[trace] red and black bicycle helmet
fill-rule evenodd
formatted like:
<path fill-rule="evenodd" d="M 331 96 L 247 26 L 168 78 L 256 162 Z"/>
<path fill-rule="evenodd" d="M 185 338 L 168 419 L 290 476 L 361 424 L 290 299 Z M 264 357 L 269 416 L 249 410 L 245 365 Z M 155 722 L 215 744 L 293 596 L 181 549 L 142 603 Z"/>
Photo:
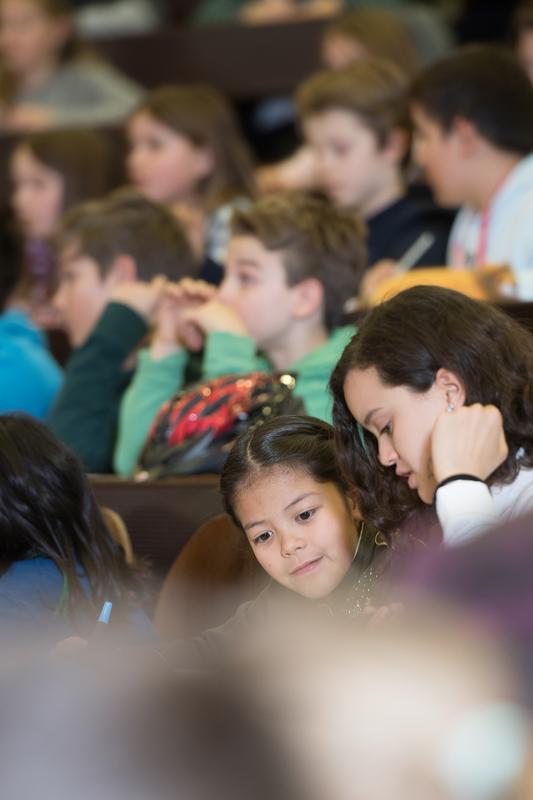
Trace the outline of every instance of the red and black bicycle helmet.
<path fill-rule="evenodd" d="M 297 381 L 293 375 L 253 372 L 245 375 L 227 375 L 182 391 L 163 405 L 154 422 L 139 460 L 135 476 L 139 480 L 173 476 L 220 472 L 233 442 L 239 434 L 252 425 L 256 425 L 271 417 L 289 414 L 305 414 L 303 402 L 292 393 Z"/>

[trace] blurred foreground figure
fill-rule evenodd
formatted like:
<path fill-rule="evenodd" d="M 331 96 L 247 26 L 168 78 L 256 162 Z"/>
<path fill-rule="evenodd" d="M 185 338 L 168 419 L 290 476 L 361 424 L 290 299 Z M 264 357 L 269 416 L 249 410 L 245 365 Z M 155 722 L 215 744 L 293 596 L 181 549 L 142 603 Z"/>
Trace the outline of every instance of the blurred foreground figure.
<path fill-rule="evenodd" d="M 269 719 L 277 731 L 280 745 L 299 774 L 307 798 L 319 800 L 522 800 L 533 797 L 531 766 L 531 721 L 522 705 L 521 690 L 505 655 L 476 632 L 475 628 L 442 610 L 433 609 L 422 615 L 405 610 L 380 624 L 351 629 L 335 626 L 297 636 L 291 631 L 289 645 L 261 653 L 251 673 L 260 719 Z"/>
<path fill-rule="evenodd" d="M 0 682 L 0 732 L 4 759 L 2 800 L 36 798 L 92 800 L 97 792 L 98 800 L 165 800 L 169 798 L 239 800 L 436 800 L 525 800 L 532 797 L 530 719 L 521 706 L 520 689 L 504 655 L 490 642 L 479 637 L 471 626 L 444 612 L 427 610 L 423 617 L 406 611 L 380 625 L 338 624 L 331 619 L 318 626 L 287 615 L 272 628 L 258 625 L 256 632 L 213 661 L 197 663 L 192 670 L 175 671 L 155 652 L 141 656 L 106 652 L 89 645 L 77 660 L 25 666 L 5 665 Z"/>

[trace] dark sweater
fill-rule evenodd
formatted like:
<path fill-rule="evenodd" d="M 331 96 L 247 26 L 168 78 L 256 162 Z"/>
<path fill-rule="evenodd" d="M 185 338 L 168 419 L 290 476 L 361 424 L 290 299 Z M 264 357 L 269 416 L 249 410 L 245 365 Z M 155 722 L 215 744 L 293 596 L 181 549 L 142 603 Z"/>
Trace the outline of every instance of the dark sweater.
<path fill-rule="evenodd" d="M 132 372 L 124 369 L 124 362 L 146 335 L 147 327 L 143 319 L 129 307 L 116 303 L 109 303 L 86 342 L 72 353 L 65 367 L 64 384 L 49 414 L 47 421 L 49 427 L 60 440 L 77 454 L 88 471 L 98 473 L 111 472 L 113 451 L 116 435 L 120 402 L 123 394 L 131 378 Z"/>
<path fill-rule="evenodd" d="M 444 266 L 446 262 L 446 250 L 449 233 L 455 213 L 439 207 L 425 194 L 413 191 L 367 220 L 368 234 L 368 262 L 370 267 L 381 259 L 400 260 L 415 241 L 425 232 L 433 234 L 435 240 L 429 249 L 415 262 L 414 266 Z"/>

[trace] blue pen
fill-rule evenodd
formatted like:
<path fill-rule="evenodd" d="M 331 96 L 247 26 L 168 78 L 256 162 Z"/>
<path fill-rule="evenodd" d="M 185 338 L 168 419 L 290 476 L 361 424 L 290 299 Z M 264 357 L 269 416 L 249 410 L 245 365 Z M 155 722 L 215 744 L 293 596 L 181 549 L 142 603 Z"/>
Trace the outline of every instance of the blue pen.
<path fill-rule="evenodd" d="M 109 622 L 110 617 L 113 605 L 111 601 L 105 601 L 102 608 L 98 621 L 99 623 L 103 623 L 107 625 Z"/>
<path fill-rule="evenodd" d="M 101 640 L 102 636 L 105 637 L 108 626 L 113 605 L 112 601 L 105 601 L 103 605 L 95 627 L 89 638 L 89 642 L 92 644 Z"/>

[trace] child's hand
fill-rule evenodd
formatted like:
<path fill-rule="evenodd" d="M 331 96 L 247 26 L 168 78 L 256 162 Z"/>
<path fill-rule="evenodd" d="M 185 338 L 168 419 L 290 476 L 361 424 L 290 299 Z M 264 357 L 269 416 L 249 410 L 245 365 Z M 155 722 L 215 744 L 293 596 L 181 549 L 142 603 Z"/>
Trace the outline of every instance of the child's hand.
<path fill-rule="evenodd" d="M 201 331 L 204 335 L 217 332 L 224 332 L 244 336 L 248 335 L 246 328 L 238 314 L 229 306 L 220 302 L 216 298 L 193 309 L 186 311 L 183 316 L 184 321 L 194 326 Z"/>
<path fill-rule="evenodd" d="M 398 265 L 395 261 L 388 259 L 382 259 L 374 264 L 371 268 L 366 271 L 362 279 L 359 291 L 359 297 L 361 304 L 366 307 L 372 305 L 372 299 L 376 291 L 384 281 L 394 276 L 397 272 Z"/>
<path fill-rule="evenodd" d="M 240 13 L 239 17 L 240 21 L 246 24 L 265 24 L 286 21 L 293 19 L 295 15 L 295 7 L 291 0 L 254 0 L 256 1 L 245 4 Z"/>
<path fill-rule="evenodd" d="M 402 603 L 391 603 L 387 605 L 377 606 L 368 605 L 363 611 L 363 615 L 369 618 L 369 625 L 373 626 L 378 625 L 384 621 L 397 616 L 404 611 L 404 607 Z"/>
<path fill-rule="evenodd" d="M 42 130 L 53 126 L 53 119 L 50 110 L 44 106 L 32 105 L 23 105 L 15 108 L 7 110 L 2 117 L 2 128 L 15 132 L 20 132 Z"/>
<path fill-rule="evenodd" d="M 58 642 L 48 656 L 54 661 L 73 659 L 77 658 L 85 652 L 88 646 L 88 641 L 78 636 L 71 636 Z"/>
<path fill-rule="evenodd" d="M 207 302 L 216 292 L 216 288 L 202 281 L 186 278 L 176 284 L 170 283 L 166 284 L 158 305 L 155 317 L 155 328 L 150 349 L 150 354 L 153 359 L 159 359 L 179 351 L 183 345 L 194 352 L 202 348 L 204 335 L 197 327 L 184 319 L 184 312 L 189 309 L 195 308 Z"/>
<path fill-rule="evenodd" d="M 485 480 L 502 464 L 508 454 L 508 449 L 503 428 L 503 421 L 500 411 L 493 405 L 474 404 L 470 406 L 464 406 L 450 413 L 444 412 L 439 416 L 433 430 L 431 439 L 432 469 L 435 479 L 438 483 L 450 476 L 458 474 L 469 474 Z"/>
<path fill-rule="evenodd" d="M 110 298 L 111 302 L 116 302 L 129 307 L 150 324 L 153 318 L 160 299 L 167 283 L 167 279 L 163 276 L 157 276 L 149 282 L 136 281 L 132 281 L 120 283 L 115 287 Z"/>

